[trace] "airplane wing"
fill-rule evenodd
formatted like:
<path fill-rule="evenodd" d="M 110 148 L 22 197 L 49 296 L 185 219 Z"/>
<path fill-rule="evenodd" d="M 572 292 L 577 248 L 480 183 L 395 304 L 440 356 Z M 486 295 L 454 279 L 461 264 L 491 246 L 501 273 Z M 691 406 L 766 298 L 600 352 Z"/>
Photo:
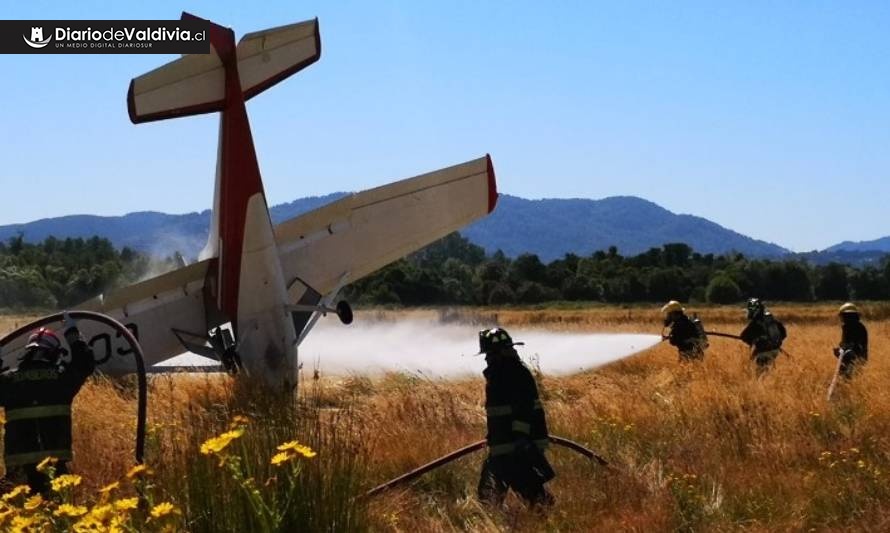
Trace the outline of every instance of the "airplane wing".
<path fill-rule="evenodd" d="M 101 312 L 114 318 L 126 326 L 138 339 L 145 355 L 147 367 L 180 354 L 186 351 L 172 330 L 191 332 L 205 336 L 209 328 L 205 318 L 204 295 L 205 277 L 213 259 L 190 265 L 134 285 L 96 297 L 72 309 Z M 89 321 L 81 321 L 78 326 L 92 348 L 100 370 L 111 375 L 135 372 L 135 363 L 129 345 L 120 333 L 102 324 Z M 4 365 L 12 367 L 17 365 L 16 361 L 26 340 L 24 335 L 4 349 Z"/>
<path fill-rule="evenodd" d="M 316 305 L 323 296 L 339 289 L 347 282 L 357 280 L 433 242 L 491 212 L 497 200 L 495 177 L 490 155 L 479 159 L 348 196 L 278 225 L 275 232 L 284 274 L 292 301 L 302 304 Z M 299 324 L 295 315 L 295 324 L 299 332 L 306 323 Z"/>

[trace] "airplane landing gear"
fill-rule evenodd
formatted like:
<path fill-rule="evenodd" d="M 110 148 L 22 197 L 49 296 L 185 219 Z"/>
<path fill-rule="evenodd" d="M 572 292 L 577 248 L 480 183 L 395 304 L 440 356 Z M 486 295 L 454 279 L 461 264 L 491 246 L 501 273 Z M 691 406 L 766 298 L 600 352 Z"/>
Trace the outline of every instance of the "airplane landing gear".
<path fill-rule="evenodd" d="M 240 356 L 237 351 L 235 346 L 230 346 L 220 355 L 220 361 L 224 369 L 229 375 L 234 376 L 238 374 L 242 366 Z"/>
<path fill-rule="evenodd" d="M 209 341 L 224 369 L 226 373 L 232 376 L 237 375 L 242 367 L 240 355 L 237 350 L 239 344 L 234 341 L 231 331 L 221 328 L 217 328 L 210 333 Z"/>
<path fill-rule="evenodd" d="M 341 322 L 345 325 L 348 325 L 352 323 L 354 317 L 352 309 L 349 303 L 344 300 L 342 300 L 337 303 L 336 308 L 336 313 Z"/>

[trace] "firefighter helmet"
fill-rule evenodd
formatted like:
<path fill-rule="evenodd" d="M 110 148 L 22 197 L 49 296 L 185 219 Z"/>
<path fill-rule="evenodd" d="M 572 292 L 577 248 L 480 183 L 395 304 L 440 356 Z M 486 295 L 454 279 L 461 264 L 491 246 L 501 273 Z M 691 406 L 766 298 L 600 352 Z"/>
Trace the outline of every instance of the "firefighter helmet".
<path fill-rule="evenodd" d="M 685 310 L 679 302 L 675 300 L 672 300 L 665 305 L 661 308 L 661 312 L 665 315 L 676 312 L 684 312 Z"/>
<path fill-rule="evenodd" d="M 508 333 L 502 328 L 496 327 L 489 329 L 483 330 L 479 332 L 479 342 L 480 350 L 478 354 L 491 352 L 503 347 L 510 347 L 525 344 L 521 342 L 514 342 Z"/>
<path fill-rule="evenodd" d="M 859 311 L 855 304 L 848 302 L 844 304 L 839 308 L 838 314 L 842 315 L 845 314 L 859 314 Z"/>
<path fill-rule="evenodd" d="M 29 355 L 33 358 L 41 359 L 50 362 L 55 362 L 59 357 L 62 345 L 60 340 L 56 333 L 47 328 L 41 328 L 31 334 L 25 347 L 27 357 Z"/>
<path fill-rule="evenodd" d="M 765 310 L 765 306 L 761 300 L 757 298 L 749 298 L 746 305 L 747 313 L 747 318 L 752 319 L 756 318 L 764 314 Z"/>

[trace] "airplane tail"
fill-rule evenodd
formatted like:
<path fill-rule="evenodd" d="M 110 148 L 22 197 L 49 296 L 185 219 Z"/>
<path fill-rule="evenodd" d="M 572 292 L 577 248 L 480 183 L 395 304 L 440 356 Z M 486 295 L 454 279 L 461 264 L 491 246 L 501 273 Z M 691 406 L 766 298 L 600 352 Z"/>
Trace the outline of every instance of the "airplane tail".
<path fill-rule="evenodd" d="M 131 80 L 128 92 L 128 109 L 133 124 L 221 111 L 226 105 L 226 76 L 223 62 L 229 54 L 235 54 L 237 71 L 244 100 L 249 99 L 320 59 L 321 46 L 317 19 L 297 23 L 243 35 L 233 51 L 227 43 L 233 42 L 232 30 L 210 22 L 211 53 L 207 54 L 189 54 Z M 184 12 L 182 18 L 197 18 Z"/>
<path fill-rule="evenodd" d="M 130 81 L 128 96 L 128 110 L 132 122 L 139 123 L 220 111 L 220 137 L 211 229 L 207 244 L 201 254 L 202 259 L 217 259 L 209 273 L 210 296 L 217 302 L 215 308 L 230 320 L 240 322 L 239 305 L 249 295 L 254 280 L 244 272 L 268 267 L 269 259 L 262 254 L 278 256 L 264 251 L 264 243 L 274 240 L 245 104 L 249 99 L 318 60 L 320 56 L 320 39 L 317 19 L 246 34 L 237 44 L 232 29 L 208 21 L 211 53 L 186 55 Z M 182 19 L 199 18 L 183 12 Z"/>

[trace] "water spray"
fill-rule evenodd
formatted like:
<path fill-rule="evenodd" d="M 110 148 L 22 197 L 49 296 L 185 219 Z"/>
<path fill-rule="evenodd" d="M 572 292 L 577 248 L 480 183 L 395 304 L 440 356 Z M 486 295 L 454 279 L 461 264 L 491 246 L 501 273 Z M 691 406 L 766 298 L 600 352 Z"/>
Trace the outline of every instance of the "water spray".
<path fill-rule="evenodd" d="M 836 353 L 837 359 L 837 363 L 834 374 L 831 381 L 827 391 L 826 401 L 830 402 L 837 385 L 843 363 L 843 358 L 847 355 L 847 351 L 845 350 L 838 353 Z"/>
<path fill-rule="evenodd" d="M 443 324 L 430 320 L 408 318 L 397 321 L 363 321 L 348 328 L 341 328 L 331 320 L 321 322 L 300 346 L 301 359 L 308 365 L 315 363 L 318 370 L 324 375 L 380 375 L 388 372 L 419 373 L 436 378 L 455 379 L 479 376 L 485 367 L 484 358 L 471 356 L 478 351 L 478 326 L 470 324 Z M 554 332 L 522 327 L 509 329 L 514 338 L 527 342 L 525 348 L 520 350 L 520 355 L 527 363 L 534 358 L 544 373 L 550 375 L 567 375 L 585 371 L 629 357 L 658 344 L 660 336 L 650 334 L 566 332 Z"/>

